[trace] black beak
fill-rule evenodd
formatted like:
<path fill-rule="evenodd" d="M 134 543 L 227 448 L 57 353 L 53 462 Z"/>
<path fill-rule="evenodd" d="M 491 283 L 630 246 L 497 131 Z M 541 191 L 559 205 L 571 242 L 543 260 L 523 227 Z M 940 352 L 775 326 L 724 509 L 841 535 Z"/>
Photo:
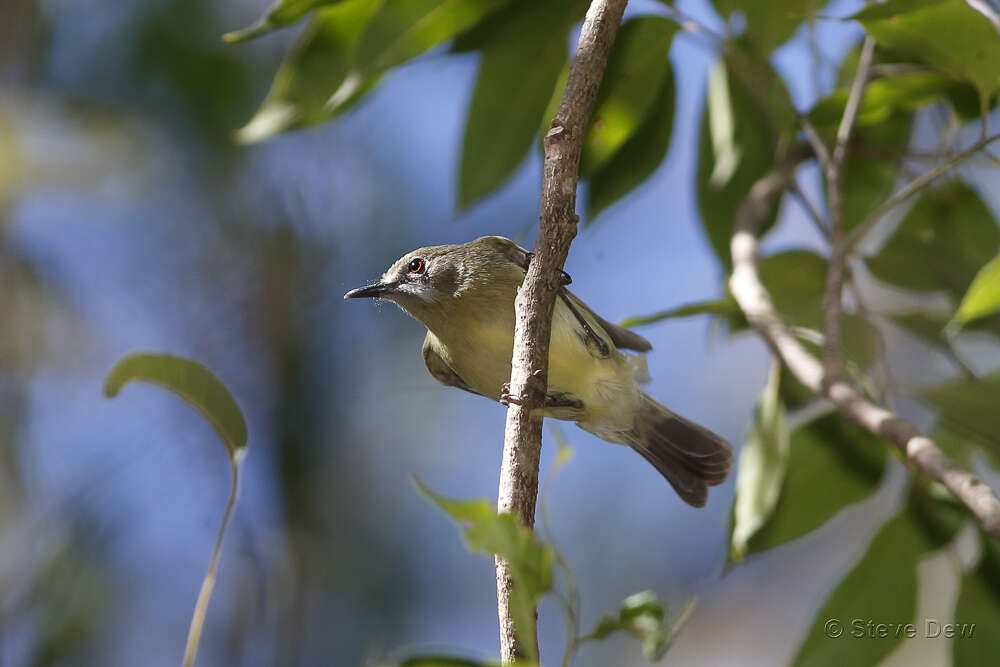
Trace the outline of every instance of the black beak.
<path fill-rule="evenodd" d="M 366 298 L 377 298 L 382 296 L 396 287 L 398 283 L 382 283 L 380 282 L 351 290 L 344 295 L 343 299 Z"/>

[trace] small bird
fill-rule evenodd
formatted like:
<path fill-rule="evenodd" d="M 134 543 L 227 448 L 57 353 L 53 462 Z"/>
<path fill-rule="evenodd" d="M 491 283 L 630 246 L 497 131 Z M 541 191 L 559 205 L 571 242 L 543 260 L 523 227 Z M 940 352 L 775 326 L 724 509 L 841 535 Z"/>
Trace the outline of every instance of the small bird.
<path fill-rule="evenodd" d="M 564 286 L 572 281 L 564 272 L 552 318 L 546 403 L 541 416 L 576 422 L 579 427 L 609 442 L 628 445 L 649 461 L 670 483 L 683 500 L 696 508 L 706 505 L 707 487 L 724 482 L 732 463 L 732 448 L 721 436 L 670 411 L 638 387 L 649 380 L 644 355 L 622 351 L 646 352 L 653 347 L 645 338 L 601 318 Z M 426 247 L 411 251 L 391 265 L 379 282 L 347 292 L 344 299 L 371 297 L 390 300 L 428 328 L 422 349 L 425 363 L 432 376 L 441 383 L 505 403 L 512 399 L 509 395 L 515 316 L 514 300 L 533 255 L 507 238 L 489 235 L 464 244 Z"/>

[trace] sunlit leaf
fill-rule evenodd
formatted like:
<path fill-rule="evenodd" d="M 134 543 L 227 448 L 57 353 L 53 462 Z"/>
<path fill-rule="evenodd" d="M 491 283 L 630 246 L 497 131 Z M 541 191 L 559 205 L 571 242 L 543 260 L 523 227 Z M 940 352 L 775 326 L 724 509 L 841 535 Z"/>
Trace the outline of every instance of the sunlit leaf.
<path fill-rule="evenodd" d="M 640 128 L 662 96 L 663 82 L 670 74 L 671 68 L 667 56 L 673 36 L 679 27 L 674 21 L 658 16 L 643 16 L 626 21 L 618 30 L 595 103 L 593 114 L 585 136 L 580 167 L 581 176 L 586 178 L 603 166 Z M 669 104 L 672 117 L 672 89 Z"/>
<path fill-rule="evenodd" d="M 946 290 L 957 300 L 963 296 L 979 269 L 996 256 L 1000 247 L 1000 232 L 992 214 L 975 191 L 960 182 L 949 182 L 925 191 L 880 251 L 874 256 L 866 259 L 867 266 L 875 276 L 886 283 L 914 290 Z"/>
<path fill-rule="evenodd" d="M 160 385 L 174 392 L 200 413 L 214 428 L 225 446 L 231 461 L 238 463 L 244 455 L 248 435 L 245 420 L 239 407 L 226 387 L 202 364 L 188 359 L 171 355 L 136 353 L 127 356 L 118 361 L 109 372 L 104 384 L 104 394 L 110 398 L 116 396 L 125 384 L 138 380 Z"/>
<path fill-rule="evenodd" d="M 552 547 L 540 541 L 532 531 L 519 523 L 512 514 L 498 514 L 487 500 L 457 501 L 438 495 L 414 478 L 414 483 L 420 493 L 443 510 L 461 526 L 465 543 L 468 549 L 499 556 L 508 562 L 514 582 L 514 589 L 511 595 L 511 608 L 518 636 L 533 637 L 535 624 L 535 607 L 538 597 L 552 588 L 552 567 L 554 556 Z M 530 646 L 535 642 L 523 641 L 523 645 Z"/>
<path fill-rule="evenodd" d="M 228 42 L 236 42 L 248 40 L 297 21 L 308 12 L 320 7 L 340 2 L 340 0 L 279 0 L 261 17 L 255 22 L 246 28 L 225 34 L 222 38 Z"/>
<path fill-rule="evenodd" d="M 979 270 L 968 289 L 954 317 L 954 322 L 960 326 L 969 322 L 1000 311 L 1000 255 L 991 260 Z"/>
<path fill-rule="evenodd" d="M 942 73 L 921 71 L 874 79 L 866 87 L 855 121 L 857 128 L 877 126 L 896 113 L 914 111 L 926 105 L 940 101 L 943 96 L 963 85 Z M 807 116 L 818 129 L 834 133 L 839 125 L 849 94 L 849 87 L 839 88 L 826 97 L 817 102 Z"/>
<path fill-rule="evenodd" d="M 728 272 L 731 265 L 729 246 L 732 235 L 735 213 L 754 183 L 773 168 L 778 137 L 788 117 L 787 94 L 773 70 L 752 68 L 734 52 L 726 60 L 717 62 L 711 69 L 707 100 L 701 122 L 698 165 L 696 173 L 697 199 L 703 225 L 710 244 Z M 760 226 L 761 233 L 773 226 L 777 209 L 776 204 Z"/>
<path fill-rule="evenodd" d="M 658 168 L 667 154 L 672 134 L 676 91 L 673 70 L 669 68 L 663 79 L 659 93 L 645 119 L 632 135 L 610 159 L 594 171 L 590 178 L 587 199 L 588 222 L 592 222 L 600 213 L 641 184 Z"/>
<path fill-rule="evenodd" d="M 479 73 L 469 106 L 463 142 L 459 182 L 459 205 L 464 207 L 495 190 L 512 175 L 529 151 L 567 57 L 569 28 L 577 18 L 578 3 L 568 0 L 554 0 L 540 3 L 519 3 L 500 15 L 480 45 L 482 56 Z"/>
<path fill-rule="evenodd" d="M 779 397 L 780 365 L 774 364 L 771 369 L 768 382 L 763 391 L 756 410 L 754 421 L 744 447 L 740 450 L 730 545 L 730 558 L 734 561 L 740 561 L 746 553 L 749 540 L 768 520 L 778 502 L 788 462 L 790 439 L 786 418 L 785 408 Z"/>
<path fill-rule="evenodd" d="M 884 443 L 863 429 L 847 422 L 837 415 L 828 415 L 791 431 L 788 459 L 783 483 L 777 504 L 765 523 L 750 539 L 747 546 L 747 554 L 757 553 L 791 541 L 819 527 L 844 507 L 867 498 L 877 489 L 885 470 L 888 452 Z"/>
<path fill-rule="evenodd" d="M 868 33 L 880 44 L 898 53 L 915 58 L 955 77 L 969 82 L 977 88 L 984 105 L 987 99 L 1000 88 L 1000 41 L 995 28 L 990 21 L 963 0 L 941 0 L 934 2 L 923 0 L 890 0 L 881 4 L 872 4 L 851 17 L 861 22 Z"/>
<path fill-rule="evenodd" d="M 952 658 L 954 667 L 975 667 L 992 663 L 1000 653 L 1000 634 L 991 630 L 1000 626 L 1000 551 L 992 537 L 981 535 L 980 541 L 983 551 L 981 560 L 977 567 L 962 577 L 959 594 L 954 613 L 955 634 L 952 643 Z"/>
<path fill-rule="evenodd" d="M 623 601 L 616 615 L 603 615 L 590 633 L 584 637 L 588 640 L 600 640 L 617 631 L 624 631 L 640 639 L 644 655 L 651 661 L 659 661 L 667 652 L 693 609 L 693 600 L 689 600 L 676 619 L 672 622 L 667 621 L 667 604 L 661 602 L 653 591 L 644 591 L 630 596 Z"/>
<path fill-rule="evenodd" d="M 915 622 L 917 591 L 916 565 L 923 554 L 941 547 L 953 534 L 958 525 L 955 514 L 941 503 L 924 498 L 911 498 L 906 508 L 882 526 L 857 564 L 841 581 L 822 607 L 793 662 L 796 667 L 841 664 L 863 667 L 878 665 L 907 636 L 905 624 Z"/>

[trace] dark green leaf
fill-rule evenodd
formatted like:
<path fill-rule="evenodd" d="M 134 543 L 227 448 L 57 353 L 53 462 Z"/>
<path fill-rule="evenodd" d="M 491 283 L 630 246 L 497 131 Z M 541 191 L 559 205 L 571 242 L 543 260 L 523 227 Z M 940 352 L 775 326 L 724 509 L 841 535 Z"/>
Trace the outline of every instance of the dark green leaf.
<path fill-rule="evenodd" d="M 991 213 L 974 190 L 959 182 L 950 182 L 925 191 L 878 254 L 866 259 L 867 266 L 877 278 L 892 285 L 915 290 L 946 290 L 957 300 L 963 296 L 979 268 L 996 256 L 1000 245 L 1000 233 Z"/>
<path fill-rule="evenodd" d="M 637 132 L 662 96 L 663 83 L 671 70 L 667 56 L 673 36 L 679 27 L 674 21 L 658 16 L 643 16 L 625 21 L 616 36 L 596 100 L 590 124 L 585 135 L 580 167 L 580 176 L 587 178 L 604 165 Z M 671 87 L 669 104 L 672 112 L 673 96 Z"/>
<path fill-rule="evenodd" d="M 426 655 L 414 656 L 397 663 L 398 667 L 500 667 L 499 662 L 486 662 L 454 656 L 434 654 L 436 655 Z M 524 667 L 528 667 L 527 663 L 523 663 Z"/>
<path fill-rule="evenodd" d="M 747 554 L 757 553 L 796 539 L 820 526 L 847 505 L 863 500 L 877 489 L 886 467 L 887 451 L 885 444 L 861 428 L 846 422 L 837 415 L 828 415 L 792 431 L 787 468 L 777 505 L 767 521 L 749 540 Z"/>
<path fill-rule="evenodd" d="M 763 391 L 756 410 L 754 421 L 746 441 L 740 452 L 730 540 L 730 560 L 740 561 L 746 553 L 749 540 L 769 519 L 778 502 L 788 462 L 790 440 L 785 408 L 779 397 L 780 365 L 772 365 L 768 382 Z"/>
<path fill-rule="evenodd" d="M 282 131 L 309 126 L 330 119 L 347 105 L 343 102 L 338 109 L 330 108 L 329 103 L 331 97 L 343 84 L 354 63 L 354 55 L 363 34 L 379 4 L 378 0 L 346 0 L 336 5 L 317 12 L 278 70 L 270 91 L 253 117 L 237 134 L 238 140 L 246 144 L 267 139 Z M 363 86 L 364 80 L 356 78 L 356 84 Z"/>
<path fill-rule="evenodd" d="M 568 48 L 568 31 L 575 19 L 574 2 L 559 0 L 541 3 L 517 3 L 514 12 L 504 12 L 504 21 L 492 27 L 492 31 L 481 45 L 483 53 L 479 73 L 470 103 L 464 136 L 459 183 L 459 204 L 464 207 L 495 190 L 509 178 L 527 155 L 566 59 Z"/>
<path fill-rule="evenodd" d="M 940 100 L 945 95 L 961 87 L 960 83 L 945 75 L 935 72 L 913 72 L 876 79 L 867 84 L 856 119 L 856 128 L 877 126 L 897 112 L 910 112 Z M 818 102 L 808 114 L 810 121 L 820 130 L 834 134 L 841 119 L 849 94 L 849 85 L 844 88 L 840 88 Z"/>
<path fill-rule="evenodd" d="M 247 439 L 247 428 L 242 412 L 225 386 L 202 364 L 183 358 L 170 355 L 137 353 L 122 358 L 112 367 L 105 381 L 104 392 L 108 398 L 116 396 L 124 385 L 133 380 L 140 380 L 160 385 L 174 392 L 199 412 L 213 426 L 223 443 L 234 467 L 243 458 Z"/>
<path fill-rule="evenodd" d="M 992 259 L 978 271 L 962 300 L 954 319 L 956 325 L 960 326 L 1000 311 L 1000 256 Z"/>
<path fill-rule="evenodd" d="M 826 601 L 793 662 L 794 666 L 843 664 L 859 667 L 874 666 L 892 652 L 899 642 L 908 637 L 906 624 L 915 622 L 917 587 L 916 565 L 924 553 L 940 548 L 953 533 L 954 524 L 946 519 L 947 528 L 937 523 L 940 508 L 926 506 L 927 500 L 916 506 L 913 498 L 906 509 L 883 525 L 860 560 L 841 582 Z M 914 625 L 912 635 L 922 629 Z"/>
<path fill-rule="evenodd" d="M 584 637 L 588 640 L 600 640 L 617 631 L 624 631 L 640 639 L 644 654 L 651 661 L 659 661 L 671 646 L 693 607 L 693 603 L 689 602 L 672 624 L 667 622 L 666 603 L 661 603 L 653 591 L 644 591 L 630 596 L 623 601 L 616 616 L 606 615 L 600 618 L 591 633 Z"/>
<path fill-rule="evenodd" d="M 588 222 L 592 222 L 601 212 L 631 191 L 648 178 L 663 161 L 668 151 L 672 132 L 676 91 L 673 73 L 669 67 L 662 82 L 659 94 L 646 118 L 633 134 L 610 159 L 593 173 L 589 182 L 587 206 Z"/>
<path fill-rule="evenodd" d="M 870 5 L 852 17 L 862 23 L 869 34 L 881 45 L 901 54 L 914 58 L 975 86 L 984 106 L 987 99 L 1000 88 L 1000 43 L 996 29 L 989 20 L 962 0 L 940 0 L 934 3 L 923 0 L 891 0 L 887 3 Z"/>
<path fill-rule="evenodd" d="M 951 340 L 945 330 L 950 318 L 945 314 L 933 311 L 911 310 L 883 314 L 891 322 L 905 329 L 910 333 L 937 347 L 945 348 L 946 354 L 951 354 Z M 1000 315 L 993 315 L 984 317 L 971 322 L 965 327 L 965 331 L 991 334 L 995 336 L 1000 336 Z"/>
<path fill-rule="evenodd" d="M 308 12 L 321 7 L 339 2 L 341 0 L 279 0 L 259 19 L 254 23 L 246 28 L 225 34 L 222 38 L 227 42 L 238 42 L 248 40 L 297 21 Z"/>
<path fill-rule="evenodd" d="M 912 126 L 912 114 L 899 113 L 874 126 L 857 128 L 853 142 L 854 147 L 846 159 L 842 178 L 843 198 L 843 216 L 845 228 L 849 229 L 866 219 L 873 209 L 880 204 L 891 194 L 898 175 L 901 155 L 908 148 Z"/>
<path fill-rule="evenodd" d="M 747 42 L 758 55 L 766 58 L 772 51 L 790 38 L 800 24 L 815 13 L 825 4 L 825 0 L 712 0 L 720 15 L 729 20 L 735 12 L 741 13 L 745 21 L 745 30 L 741 39 Z"/>
<path fill-rule="evenodd" d="M 464 540 L 468 549 L 502 557 L 508 562 L 514 582 L 514 589 L 511 595 L 511 606 L 517 633 L 522 636 L 534 636 L 535 620 L 535 607 L 537 599 L 552 588 L 552 566 L 554 555 L 552 547 L 540 541 L 530 529 L 520 524 L 514 516 L 506 513 L 498 514 L 487 500 L 457 501 L 438 495 L 414 478 L 414 483 L 419 492 L 447 513 L 462 527 Z M 535 642 L 525 641 L 523 645 L 530 646 Z"/>
<path fill-rule="evenodd" d="M 728 272 L 731 267 L 729 248 L 736 211 L 754 183 L 773 168 L 778 137 L 788 117 L 787 93 L 774 71 L 750 68 L 735 50 L 725 61 L 717 62 L 710 72 L 707 99 L 703 112 L 700 131 L 699 158 L 696 176 L 698 204 L 706 234 L 714 251 Z M 777 210 L 777 203 L 760 227 L 762 233 L 773 226 Z"/>
<path fill-rule="evenodd" d="M 952 642 L 953 666 L 958 667 L 976 667 L 993 663 L 1000 654 L 1000 635 L 993 630 L 1000 626 L 1000 553 L 994 539 L 982 533 L 980 538 L 983 554 L 979 565 L 972 571 L 963 576 L 954 615 L 954 638 Z"/>
<path fill-rule="evenodd" d="M 627 328 L 650 324 L 668 319 L 686 317 L 705 314 L 718 315 L 728 318 L 737 315 L 740 311 L 735 301 L 725 299 L 714 300 L 688 304 L 664 311 L 645 316 L 635 316 L 624 319 L 620 322 L 620 326 Z"/>
<path fill-rule="evenodd" d="M 956 435 L 973 440 L 990 449 L 995 454 L 1000 448 L 1000 408 L 1000 373 L 974 380 L 956 379 L 919 392 L 918 396 L 939 410 L 939 424 L 945 426 Z"/>

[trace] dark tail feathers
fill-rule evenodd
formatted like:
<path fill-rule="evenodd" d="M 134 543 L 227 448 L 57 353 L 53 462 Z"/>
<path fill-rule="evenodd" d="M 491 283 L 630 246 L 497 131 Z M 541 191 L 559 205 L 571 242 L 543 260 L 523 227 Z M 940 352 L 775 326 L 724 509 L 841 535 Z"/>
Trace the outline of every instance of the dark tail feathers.
<path fill-rule="evenodd" d="M 732 448 L 723 438 L 703 427 L 679 416 L 646 394 L 642 394 L 641 403 L 633 431 L 626 436 L 627 443 L 655 467 L 669 482 L 682 499 L 692 506 L 701 507 L 705 505 L 708 491 L 706 487 L 719 484 L 725 480 L 732 465 Z"/>

